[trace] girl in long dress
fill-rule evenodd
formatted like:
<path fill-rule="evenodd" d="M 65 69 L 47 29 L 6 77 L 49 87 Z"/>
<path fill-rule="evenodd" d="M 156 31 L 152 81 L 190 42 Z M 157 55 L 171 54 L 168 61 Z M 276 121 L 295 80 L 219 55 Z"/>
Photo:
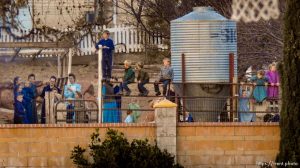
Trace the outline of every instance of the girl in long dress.
<path fill-rule="evenodd" d="M 240 122 L 254 122 L 256 118 L 255 113 L 251 113 L 250 110 L 250 102 L 249 102 L 251 94 L 250 91 L 248 91 L 241 86 L 239 94 L 240 95 L 239 100 L 239 118 Z"/>
<path fill-rule="evenodd" d="M 269 85 L 267 89 L 267 94 L 269 102 L 270 100 L 271 107 L 271 111 L 275 110 L 274 109 L 278 110 L 278 104 L 279 94 L 279 90 L 280 80 L 278 71 L 276 69 L 276 65 L 277 64 L 273 63 L 269 66 L 269 70 L 266 74 L 266 78 L 267 77 L 269 81 Z"/>
<path fill-rule="evenodd" d="M 269 79 L 264 76 L 264 71 L 261 70 L 257 72 L 257 75 L 251 78 L 251 82 L 253 82 L 255 86 L 254 90 L 253 91 L 253 96 L 257 103 L 261 105 L 263 101 L 267 98 L 266 86 L 268 83 L 267 84 L 268 80 Z"/>
<path fill-rule="evenodd" d="M 17 96 L 19 85 L 21 80 L 20 77 L 16 76 L 13 81 L 13 89 L 14 101 L 14 105 L 13 103 L 14 107 L 14 113 L 16 113 L 16 106 Z M 17 120 L 15 118 L 14 116 L 14 120 Z"/>
<path fill-rule="evenodd" d="M 120 115 L 115 98 L 115 96 L 110 96 L 113 95 L 114 95 L 114 90 L 113 86 L 110 82 L 106 81 L 103 85 L 102 87 L 103 103 L 103 122 L 106 123 L 116 123 L 120 122 Z"/>

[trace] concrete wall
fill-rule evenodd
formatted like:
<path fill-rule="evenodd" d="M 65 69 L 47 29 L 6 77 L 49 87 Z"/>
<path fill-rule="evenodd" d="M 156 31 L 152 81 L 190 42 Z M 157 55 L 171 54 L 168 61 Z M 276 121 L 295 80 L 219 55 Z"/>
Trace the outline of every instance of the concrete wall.
<path fill-rule="evenodd" d="M 98 127 L 102 140 L 108 128 L 113 128 L 123 132 L 128 139 L 143 139 L 147 137 L 153 144 L 155 137 L 155 129 L 154 124 L 136 124 L 132 125 L 118 124 L 78 124 L 76 125 L 0 125 L 0 166 L 16 167 L 20 166 L 31 167 L 67 167 L 65 168 L 75 167 L 72 163 L 70 156 L 72 148 L 78 144 L 85 148 L 90 141 L 90 134 Z"/>
<path fill-rule="evenodd" d="M 265 162 L 274 161 L 279 148 L 280 136 L 280 130 L 278 124 L 266 123 L 253 123 L 249 124 L 241 123 L 189 123 L 185 124 L 180 124 L 177 128 L 177 160 L 186 167 L 235 167 L 239 168 L 258 167 L 259 162 Z"/>
<path fill-rule="evenodd" d="M 264 162 L 274 161 L 279 148 L 280 131 L 278 124 L 268 123 L 258 123 L 254 124 L 240 123 L 179 123 L 177 126 L 177 137 L 176 141 L 177 151 L 177 161 L 186 167 L 240 167 L 244 168 L 253 167 L 257 167 L 258 162 Z M 102 139 L 108 127 L 124 132 L 125 136 L 131 140 L 135 138 L 141 139 L 148 138 L 152 144 L 157 136 L 156 124 L 134 124 L 130 125 L 122 123 L 119 124 L 88 124 L 66 125 L 0 125 L 0 166 L 24 166 L 29 167 L 34 166 L 57 167 L 74 167 L 70 158 L 70 153 L 73 147 L 79 144 L 85 148 L 90 141 L 90 134 L 98 127 Z"/>

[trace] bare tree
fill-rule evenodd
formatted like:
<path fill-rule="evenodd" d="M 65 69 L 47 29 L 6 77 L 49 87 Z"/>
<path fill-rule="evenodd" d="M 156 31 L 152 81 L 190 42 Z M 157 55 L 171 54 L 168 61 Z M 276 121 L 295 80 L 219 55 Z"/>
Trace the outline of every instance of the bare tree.
<path fill-rule="evenodd" d="M 170 39 L 170 21 L 182 16 L 192 11 L 192 8 L 198 6 L 210 6 L 225 17 L 230 18 L 232 13 L 231 4 L 231 0 L 167 0 L 120 0 L 118 3 L 118 7 L 126 14 L 130 15 L 134 18 L 131 24 L 138 26 L 150 34 L 158 30 L 166 39 Z M 239 76 L 241 77 L 249 66 L 254 66 L 254 69 L 260 69 L 264 65 L 272 62 L 281 60 L 283 53 L 282 54 L 283 44 L 283 32 L 282 28 L 283 20 L 283 14 L 285 9 L 284 4 L 284 0 L 280 0 L 280 9 L 282 14 L 280 18 L 276 20 L 264 21 L 260 21 L 256 23 L 249 23 L 237 22 L 238 48 L 238 60 Z"/>
<path fill-rule="evenodd" d="M 95 38 L 93 30 L 96 26 L 100 26 L 109 24 L 112 20 L 112 13 L 108 11 L 111 9 L 112 2 L 108 0 L 96 0 L 92 10 L 94 15 L 96 16 L 92 22 L 86 19 L 86 13 L 82 4 L 66 4 L 66 1 L 62 1 L 57 4 L 53 7 L 51 7 L 51 12 L 57 12 L 62 15 L 59 17 L 68 16 L 71 20 L 72 24 L 63 30 L 58 28 L 48 26 L 43 24 L 40 17 L 41 13 L 37 12 L 33 12 L 36 4 L 29 2 L 35 2 L 28 0 L 0 0 L 0 18 L 1 16 L 0 28 L 6 30 L 8 34 L 12 36 L 16 39 L 23 39 L 30 38 L 35 35 L 38 34 L 44 35 L 47 40 L 55 42 L 64 41 L 69 42 L 75 49 L 84 37 L 90 34 Z M 32 29 L 28 31 L 22 35 L 17 35 L 13 33 L 12 29 L 22 30 L 21 25 L 17 18 L 20 9 L 25 7 L 32 8 L 32 10 L 29 10 L 31 19 L 33 24 Z M 73 11 L 77 11 L 81 14 L 72 16 Z M 61 25 L 63 24 L 62 21 L 57 20 L 56 24 Z M 49 1 L 42 1 L 42 3 L 49 3 Z M 92 39 L 94 43 L 97 39 Z"/>

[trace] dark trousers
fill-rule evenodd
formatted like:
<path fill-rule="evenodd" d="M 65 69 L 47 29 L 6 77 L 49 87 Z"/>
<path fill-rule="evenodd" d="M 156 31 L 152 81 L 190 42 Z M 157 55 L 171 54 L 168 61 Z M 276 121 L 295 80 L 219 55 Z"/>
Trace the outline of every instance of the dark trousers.
<path fill-rule="evenodd" d="M 41 115 L 41 123 L 44 124 L 46 123 L 46 109 L 44 108 L 46 108 L 45 104 L 45 100 L 43 100 L 42 108 Z"/>
<path fill-rule="evenodd" d="M 33 123 L 36 124 L 38 123 L 37 109 L 36 106 L 36 99 L 33 99 L 32 104 L 33 119 Z"/>
<path fill-rule="evenodd" d="M 24 124 L 24 122 L 23 121 L 25 116 L 14 116 L 14 124 Z"/>
<path fill-rule="evenodd" d="M 138 89 L 140 93 L 144 93 L 148 91 L 147 90 L 144 86 L 145 84 L 149 82 L 150 81 L 141 81 L 141 83 L 138 83 Z"/>
<path fill-rule="evenodd" d="M 132 83 L 128 81 L 123 81 L 125 82 L 122 82 L 120 86 L 122 86 L 120 88 L 122 92 L 123 90 L 123 89 L 128 92 L 130 92 L 131 91 L 128 86 L 128 84 Z"/>
<path fill-rule="evenodd" d="M 67 113 L 66 120 L 67 118 L 66 123 L 73 123 L 74 122 L 74 118 L 75 112 L 73 111 L 68 111 Z M 67 110 L 74 110 L 75 109 L 74 105 L 70 104 L 67 105 Z"/>
<path fill-rule="evenodd" d="M 112 57 L 108 58 L 103 58 L 102 61 L 102 77 L 105 78 L 111 78 L 112 70 Z"/>
<path fill-rule="evenodd" d="M 168 85 L 169 85 L 171 80 L 169 79 L 160 79 L 160 80 L 155 82 L 154 85 L 155 92 L 158 92 L 156 93 L 160 92 L 159 87 L 159 82 L 162 82 L 163 84 L 163 95 L 166 95 Z"/>

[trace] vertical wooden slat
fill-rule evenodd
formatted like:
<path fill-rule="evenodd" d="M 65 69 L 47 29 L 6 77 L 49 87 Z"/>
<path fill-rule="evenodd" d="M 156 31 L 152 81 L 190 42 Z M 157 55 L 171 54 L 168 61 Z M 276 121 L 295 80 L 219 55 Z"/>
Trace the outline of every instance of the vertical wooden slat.
<path fill-rule="evenodd" d="M 58 63 L 57 67 L 58 75 L 57 74 L 58 78 L 59 78 L 63 77 L 61 75 L 62 67 L 60 54 L 59 56 L 58 54 L 57 59 L 57 65 Z"/>
<path fill-rule="evenodd" d="M 46 119 L 45 117 L 46 123 L 47 125 L 49 123 L 49 119 L 50 107 L 50 92 L 45 92 L 45 115 Z"/>
<path fill-rule="evenodd" d="M 71 73 L 72 65 L 73 50 L 72 48 L 69 48 L 68 59 L 68 74 L 67 75 Z"/>

